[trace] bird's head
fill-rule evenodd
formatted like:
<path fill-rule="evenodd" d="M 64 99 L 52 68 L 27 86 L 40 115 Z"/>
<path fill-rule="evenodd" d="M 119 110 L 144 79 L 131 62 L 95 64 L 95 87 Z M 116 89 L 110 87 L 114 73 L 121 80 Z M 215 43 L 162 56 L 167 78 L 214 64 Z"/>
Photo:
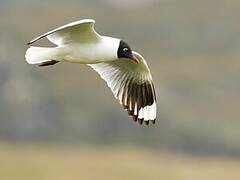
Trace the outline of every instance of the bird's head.
<path fill-rule="evenodd" d="M 124 58 L 132 60 L 136 63 L 139 63 L 139 60 L 135 56 L 132 51 L 130 47 L 125 41 L 121 40 L 120 41 L 119 46 L 117 51 L 117 55 L 119 59 Z"/>

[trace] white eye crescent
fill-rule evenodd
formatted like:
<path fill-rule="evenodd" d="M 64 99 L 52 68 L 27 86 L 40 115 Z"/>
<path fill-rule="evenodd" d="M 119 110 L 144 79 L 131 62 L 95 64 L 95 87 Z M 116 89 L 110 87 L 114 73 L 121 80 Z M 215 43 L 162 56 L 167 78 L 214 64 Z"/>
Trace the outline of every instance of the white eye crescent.
<path fill-rule="evenodd" d="M 123 47 L 123 51 L 128 52 L 129 50 L 129 49 L 125 47 L 124 49 Z"/>

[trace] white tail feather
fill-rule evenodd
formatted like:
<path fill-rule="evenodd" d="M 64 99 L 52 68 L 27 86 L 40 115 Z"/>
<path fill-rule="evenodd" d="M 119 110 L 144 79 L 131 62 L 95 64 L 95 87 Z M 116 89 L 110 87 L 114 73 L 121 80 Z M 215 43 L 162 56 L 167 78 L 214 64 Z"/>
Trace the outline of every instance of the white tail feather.
<path fill-rule="evenodd" d="M 26 52 L 25 57 L 26 61 L 30 64 L 40 64 L 47 61 L 54 60 L 59 60 L 57 52 L 58 52 L 56 48 L 37 47 L 31 46 L 33 47 L 28 48 Z"/>

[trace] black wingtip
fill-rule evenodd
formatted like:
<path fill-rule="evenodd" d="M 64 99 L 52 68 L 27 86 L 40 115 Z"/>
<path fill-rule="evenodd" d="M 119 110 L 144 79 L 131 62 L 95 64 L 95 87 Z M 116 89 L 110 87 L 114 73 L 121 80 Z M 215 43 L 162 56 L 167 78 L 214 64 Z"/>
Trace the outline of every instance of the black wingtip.
<path fill-rule="evenodd" d="M 138 122 L 141 126 L 143 123 L 143 119 L 138 119 Z"/>
<path fill-rule="evenodd" d="M 30 42 L 27 42 L 26 45 L 28 46 L 32 44 L 31 40 Z"/>
<path fill-rule="evenodd" d="M 144 121 L 145 125 L 147 125 L 148 127 L 149 123 L 149 119 L 148 121 Z"/>
<path fill-rule="evenodd" d="M 129 116 L 133 116 L 134 115 L 134 111 L 132 110 L 128 110 L 128 112 Z"/>
<path fill-rule="evenodd" d="M 133 117 L 132 118 L 134 122 L 138 122 L 139 125 L 142 125 L 144 121 L 144 123 L 147 127 L 150 123 L 150 121 L 153 125 L 154 124 L 156 123 L 156 119 L 152 120 L 145 120 L 142 118 L 138 118 L 138 116 L 133 114 L 134 115 L 129 115 Z"/>
<path fill-rule="evenodd" d="M 42 64 L 37 65 L 40 67 L 43 67 L 53 65 L 57 63 L 59 63 L 59 61 L 53 60 L 49 60 L 51 61 L 47 61 L 40 63 Z"/>
<path fill-rule="evenodd" d="M 138 116 L 137 115 L 133 115 L 132 117 L 134 122 L 137 122 L 138 118 Z"/>
<path fill-rule="evenodd" d="M 152 120 L 151 119 L 152 124 L 155 124 L 156 123 L 156 119 Z"/>

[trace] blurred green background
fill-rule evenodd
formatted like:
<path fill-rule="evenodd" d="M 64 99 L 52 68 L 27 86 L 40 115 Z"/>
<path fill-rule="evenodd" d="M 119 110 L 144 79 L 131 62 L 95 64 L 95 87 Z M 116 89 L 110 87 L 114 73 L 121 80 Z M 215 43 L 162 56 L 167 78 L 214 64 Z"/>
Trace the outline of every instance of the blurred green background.
<path fill-rule="evenodd" d="M 127 156 L 128 150 L 137 156 L 129 161 L 151 161 L 153 150 L 160 160 L 152 158 L 152 160 L 166 164 L 171 157 L 176 157 L 177 166 L 171 166 L 164 173 L 174 172 L 177 177 L 157 176 L 153 178 L 178 179 L 205 179 L 202 176 L 191 174 L 192 171 L 199 171 L 198 167 L 193 168 L 196 156 L 207 157 L 219 157 L 222 165 L 218 170 L 212 172 L 213 176 L 228 166 L 240 169 L 240 163 L 238 159 L 240 155 L 240 93 L 240 62 L 239 58 L 240 52 L 240 0 L 204 0 L 200 1 L 190 0 L 101 0 L 71 0 L 67 1 L 47 0 L 36 1 L 30 0 L 0 0 L 0 132 L 1 146 L 0 158 L 7 156 L 29 158 L 23 147 L 32 153 L 36 151 L 28 165 L 32 167 L 38 154 L 52 154 L 60 148 L 75 148 L 80 151 L 76 157 L 83 156 L 82 147 L 89 150 L 98 149 L 90 155 L 99 153 L 104 156 L 105 148 L 114 156 Z M 41 68 L 27 64 L 24 59 L 24 55 L 27 48 L 26 43 L 40 34 L 67 23 L 84 18 L 92 18 L 96 20 L 95 29 L 101 34 L 120 38 L 126 40 L 134 50 L 141 53 L 147 61 L 152 73 L 155 84 L 158 103 L 158 120 L 155 126 L 146 127 L 135 124 L 121 108 L 106 85 L 95 72 L 85 65 L 67 64 L 59 64 L 49 67 Z M 204 167 L 211 168 L 215 164 L 204 159 L 199 159 Z M 62 158 L 65 154 L 61 151 L 55 160 L 65 163 Z M 224 159 L 236 157 L 234 164 L 229 165 Z M 29 174 L 22 177 L 29 180 L 31 175 L 36 178 L 30 167 Z M 121 167 L 115 158 L 116 172 L 121 173 Z M 42 177 L 38 176 L 39 179 L 55 179 L 50 174 Z M 128 171 L 122 171 L 131 179 L 142 179 L 138 176 L 128 176 Z M 183 176 L 177 176 L 182 167 L 187 173 Z M 184 163 L 179 163 L 178 155 L 184 159 Z M 32 143 L 38 147 L 27 147 Z M 161 152 L 167 152 L 171 154 L 166 156 Z M 85 179 L 92 179 L 87 176 L 80 176 Z M 142 177 L 150 177 L 142 172 Z M 7 170 L 3 173 L 9 178 Z M 41 45 L 49 45 L 46 41 Z M 57 145 L 49 148 L 49 144 Z M 11 151 L 16 148 L 19 152 Z M 142 151 L 146 152 L 142 158 Z M 121 179 L 126 176 L 117 176 Z M 204 162 L 210 163 L 208 167 Z M 70 149 L 67 154 L 72 154 Z M 123 149 L 123 155 L 119 149 Z"/>

